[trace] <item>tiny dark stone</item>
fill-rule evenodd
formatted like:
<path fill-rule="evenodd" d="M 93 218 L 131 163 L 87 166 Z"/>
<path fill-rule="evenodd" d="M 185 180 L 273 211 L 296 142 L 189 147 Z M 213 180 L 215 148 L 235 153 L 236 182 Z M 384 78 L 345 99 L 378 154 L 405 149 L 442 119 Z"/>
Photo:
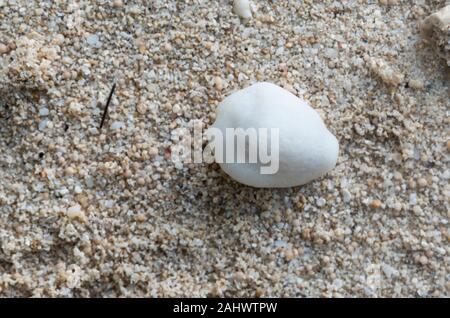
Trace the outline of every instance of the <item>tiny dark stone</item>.
<path fill-rule="evenodd" d="M 435 165 L 435 163 L 431 161 L 429 161 L 426 165 L 427 168 L 433 168 Z"/>

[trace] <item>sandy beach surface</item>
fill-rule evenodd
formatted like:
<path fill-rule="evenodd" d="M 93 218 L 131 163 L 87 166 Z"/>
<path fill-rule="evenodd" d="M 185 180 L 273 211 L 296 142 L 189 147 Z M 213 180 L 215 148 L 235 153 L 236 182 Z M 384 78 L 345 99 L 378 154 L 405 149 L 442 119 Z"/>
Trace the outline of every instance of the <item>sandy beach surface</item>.
<path fill-rule="evenodd" d="M 0 297 L 129 297 L 216 296 L 243 297 L 441 297 L 450 295 L 449 265 L 450 167 L 449 69 L 445 57 L 421 36 L 420 25 L 425 18 L 450 2 L 438 0 L 252 1 L 252 19 L 242 20 L 233 11 L 232 1 L 182 0 L 42 1 L 0 0 Z M 310 103 L 320 114 L 341 145 L 337 167 L 323 177 L 301 187 L 282 189 L 257 189 L 238 184 L 221 171 L 217 164 L 189 164 L 176 168 L 170 158 L 171 132 L 199 118 L 207 128 L 214 121 L 216 105 L 231 93 L 259 81 L 269 81 L 283 87 Z M 106 101 L 114 83 L 115 87 L 103 129 L 99 129 Z"/>

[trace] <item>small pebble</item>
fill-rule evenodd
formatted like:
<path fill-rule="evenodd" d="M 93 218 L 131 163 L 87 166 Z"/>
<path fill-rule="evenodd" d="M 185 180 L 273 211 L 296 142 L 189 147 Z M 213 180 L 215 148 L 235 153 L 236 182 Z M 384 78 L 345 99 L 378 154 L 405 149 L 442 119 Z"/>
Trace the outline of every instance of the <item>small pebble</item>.
<path fill-rule="evenodd" d="M 81 206 L 79 205 L 74 205 L 76 206 L 72 206 L 67 209 L 67 216 L 71 219 L 78 219 L 82 221 L 84 221 L 86 217 L 85 216 L 84 212 L 81 210 Z"/>
<path fill-rule="evenodd" d="M 244 19 L 248 19 L 252 18 L 252 14 L 251 10 L 250 1 L 248 0 L 234 0 L 233 7 L 234 13 Z"/>
<path fill-rule="evenodd" d="M 204 45 L 206 49 L 211 51 L 213 48 L 213 43 L 208 41 L 204 43 Z"/>
<path fill-rule="evenodd" d="M 422 255 L 419 259 L 420 264 L 424 265 L 428 264 L 428 258 L 424 255 Z"/>
<path fill-rule="evenodd" d="M 79 104 L 81 103 L 71 102 L 69 106 L 69 113 L 74 116 L 78 116 L 81 115 L 83 109 L 83 105 Z"/>
<path fill-rule="evenodd" d="M 101 43 L 99 39 L 99 36 L 95 34 L 91 34 L 86 38 L 87 42 L 90 46 L 99 47 L 101 46 Z"/>
<path fill-rule="evenodd" d="M 144 103 L 139 103 L 136 107 L 137 112 L 142 115 L 143 115 L 147 112 L 148 108 L 146 104 Z"/>
<path fill-rule="evenodd" d="M 318 198 L 316 202 L 317 206 L 322 207 L 326 204 L 326 200 L 323 198 Z"/>
<path fill-rule="evenodd" d="M 65 169 L 65 173 L 68 175 L 74 175 L 76 171 L 75 170 L 73 167 L 68 167 Z"/>
<path fill-rule="evenodd" d="M 41 131 L 45 130 L 49 125 L 49 120 L 45 119 L 43 120 L 39 123 L 38 129 Z"/>
<path fill-rule="evenodd" d="M 154 157 L 158 155 L 159 151 L 157 147 L 150 147 L 148 151 L 148 154 L 151 156 L 149 157 Z"/>
<path fill-rule="evenodd" d="M 172 50 L 172 47 L 170 43 L 165 43 L 162 47 L 163 51 L 168 52 Z"/>
<path fill-rule="evenodd" d="M 239 271 L 240 272 L 236 272 L 233 276 L 233 280 L 239 282 L 243 282 L 246 278 L 244 274 L 245 273 L 243 273 Z"/>
<path fill-rule="evenodd" d="M 351 201 L 351 193 L 346 189 L 344 189 L 341 191 L 343 202 L 347 203 Z"/>
<path fill-rule="evenodd" d="M 45 108 L 41 108 L 39 111 L 39 116 L 44 117 L 44 116 L 48 116 L 49 114 L 49 109 L 44 107 Z"/>
<path fill-rule="evenodd" d="M 418 186 L 423 188 L 427 186 L 428 184 L 426 179 L 424 178 L 420 178 L 417 180 L 417 184 Z"/>
<path fill-rule="evenodd" d="M 417 79 L 412 79 L 410 80 L 409 80 L 408 84 L 411 88 L 419 90 L 424 88 L 424 84 L 421 80 Z"/>
<path fill-rule="evenodd" d="M 0 43 L 0 54 L 4 54 L 9 52 L 9 47 L 2 43 Z"/>
<path fill-rule="evenodd" d="M 117 130 L 121 129 L 125 127 L 125 124 L 122 122 L 120 121 L 116 121 L 112 123 L 110 127 L 112 131 L 113 130 Z"/>
<path fill-rule="evenodd" d="M 222 79 L 219 77 L 215 77 L 214 84 L 215 82 L 215 87 L 217 91 L 221 91 L 223 88 Z"/>
<path fill-rule="evenodd" d="M 122 8 L 123 6 L 124 5 L 122 0 L 114 0 L 113 3 L 113 7 L 116 8 Z"/>
<path fill-rule="evenodd" d="M 393 207 L 396 212 L 400 212 L 401 211 L 403 206 L 402 205 L 401 203 L 397 202 L 396 202 Z"/>
<path fill-rule="evenodd" d="M 410 193 L 409 198 L 409 204 L 414 205 L 417 203 L 417 194 L 415 193 Z"/>
<path fill-rule="evenodd" d="M 295 256 L 295 255 L 291 249 L 286 249 L 284 252 L 284 257 L 287 262 L 289 262 L 293 260 Z"/>
<path fill-rule="evenodd" d="M 142 222 L 146 221 L 147 217 L 146 218 L 145 214 L 138 214 L 133 218 L 138 222 Z"/>
<path fill-rule="evenodd" d="M 391 266 L 386 264 L 382 264 L 382 270 L 388 279 L 390 279 L 398 275 L 398 271 L 394 268 Z"/>
<path fill-rule="evenodd" d="M 404 79 L 404 75 L 400 71 L 393 67 L 384 60 L 379 58 L 374 58 L 366 57 L 366 59 L 369 69 L 383 82 L 388 85 L 394 86 L 398 86 Z"/>
<path fill-rule="evenodd" d="M 265 293 L 263 289 L 261 288 L 257 288 L 255 292 L 255 297 L 258 298 L 264 297 Z"/>
<path fill-rule="evenodd" d="M 62 75 L 62 77 L 65 81 L 66 80 L 70 79 L 72 75 L 71 72 L 65 71 L 64 71 Z"/>
<path fill-rule="evenodd" d="M 423 211 L 421 207 L 417 205 L 413 207 L 413 210 L 414 214 L 419 216 L 422 215 Z"/>
<path fill-rule="evenodd" d="M 401 173 L 396 171 L 396 173 L 395 171 L 393 177 L 396 181 L 400 181 L 404 178 L 403 177 Z"/>
<path fill-rule="evenodd" d="M 374 200 L 372 200 L 370 204 L 370 205 L 372 208 L 377 209 L 381 207 L 382 206 L 382 202 L 380 200 L 376 199 Z"/>

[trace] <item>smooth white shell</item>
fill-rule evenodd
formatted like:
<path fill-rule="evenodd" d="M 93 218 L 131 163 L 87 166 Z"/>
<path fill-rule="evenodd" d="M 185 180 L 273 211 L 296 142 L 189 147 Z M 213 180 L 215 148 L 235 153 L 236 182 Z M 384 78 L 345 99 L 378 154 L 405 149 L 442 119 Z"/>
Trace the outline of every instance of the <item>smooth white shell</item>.
<path fill-rule="evenodd" d="M 222 169 L 235 180 L 244 184 L 256 187 L 290 187 L 304 184 L 323 175 L 334 168 L 337 160 L 339 149 L 338 141 L 333 134 L 329 132 L 318 113 L 306 103 L 288 91 L 274 84 L 262 82 L 236 92 L 227 98 L 218 106 L 216 122 L 212 126 L 220 129 L 225 137 L 225 128 L 279 128 L 279 171 L 275 174 L 260 174 L 261 163 L 219 163 Z M 239 152 L 246 152 L 245 148 L 236 150 Z"/>
<path fill-rule="evenodd" d="M 234 0 L 233 7 L 233 9 L 234 13 L 241 17 L 241 18 L 248 19 L 252 18 L 252 14 L 249 0 Z"/>

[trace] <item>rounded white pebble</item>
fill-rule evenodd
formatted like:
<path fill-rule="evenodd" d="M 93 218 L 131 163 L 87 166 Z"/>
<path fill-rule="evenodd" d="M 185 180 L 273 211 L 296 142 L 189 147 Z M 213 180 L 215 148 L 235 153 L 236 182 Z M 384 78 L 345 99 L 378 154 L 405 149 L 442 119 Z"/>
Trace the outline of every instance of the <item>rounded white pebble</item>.
<path fill-rule="evenodd" d="M 322 207 L 326 204 L 326 200 L 324 198 L 320 198 L 316 200 L 316 203 L 318 207 Z"/>
<path fill-rule="evenodd" d="M 91 34 L 86 38 L 87 42 L 90 46 L 99 47 L 101 46 L 101 43 L 99 39 L 99 36 L 95 34 Z"/>
<path fill-rule="evenodd" d="M 116 121 L 112 123 L 110 127 L 112 131 L 113 130 L 118 130 L 124 128 L 125 124 L 123 122 L 119 121 Z"/>
<path fill-rule="evenodd" d="M 45 130 L 48 126 L 49 122 L 49 120 L 46 119 L 42 120 L 39 124 L 38 129 L 41 131 Z"/>
<path fill-rule="evenodd" d="M 44 108 L 39 109 L 39 116 L 44 117 L 44 116 L 48 116 L 49 114 L 49 109 L 44 107 Z"/>
<path fill-rule="evenodd" d="M 75 205 L 70 207 L 67 209 L 67 215 L 70 219 L 74 219 L 77 218 L 81 220 L 85 219 L 85 215 L 83 211 L 81 210 L 81 206 L 79 205 Z"/>
<path fill-rule="evenodd" d="M 234 13 L 244 19 L 248 19 L 252 18 L 252 14 L 249 0 L 234 0 L 233 7 Z"/>
<path fill-rule="evenodd" d="M 343 202 L 346 203 L 350 202 L 352 197 L 350 192 L 346 189 L 343 189 L 341 193 L 342 195 Z"/>
<path fill-rule="evenodd" d="M 279 166 L 277 172 L 270 174 L 261 174 L 261 167 L 271 166 L 269 162 L 262 163 L 259 155 L 256 163 L 249 163 L 248 144 L 236 143 L 235 150 L 237 154 L 246 158 L 246 163 L 224 163 L 218 162 L 222 169 L 235 180 L 244 184 L 256 187 L 292 187 L 307 183 L 323 175 L 333 169 L 337 160 L 339 149 L 338 141 L 333 134 L 329 132 L 318 113 L 305 102 L 286 90 L 276 85 L 264 82 L 255 84 L 237 92 L 226 98 L 218 107 L 215 122 L 212 127 L 220 130 L 223 136 L 223 149 L 226 149 L 226 128 L 256 129 L 258 140 L 262 139 L 259 128 L 267 128 L 267 135 L 271 135 L 270 129 L 279 128 Z M 268 142 L 270 150 L 271 144 L 270 138 Z"/>

